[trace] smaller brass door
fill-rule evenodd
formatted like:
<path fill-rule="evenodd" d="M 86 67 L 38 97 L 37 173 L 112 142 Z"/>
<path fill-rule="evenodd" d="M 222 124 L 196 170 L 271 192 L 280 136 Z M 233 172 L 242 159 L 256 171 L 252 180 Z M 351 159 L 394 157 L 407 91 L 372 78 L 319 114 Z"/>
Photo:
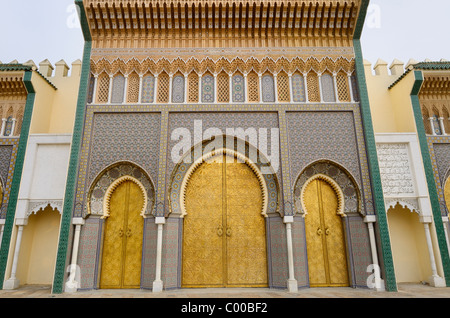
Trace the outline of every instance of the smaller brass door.
<path fill-rule="evenodd" d="M 338 202 L 336 193 L 328 183 L 322 180 L 316 179 L 308 185 L 304 195 L 305 205 L 307 212 L 305 219 L 305 226 L 307 245 L 308 260 L 310 287 L 328 287 L 349 286 L 345 241 L 342 221 L 341 217 L 337 214 Z"/>
<path fill-rule="evenodd" d="M 105 228 L 103 244 L 100 281 L 100 288 L 108 289 L 123 288 L 140 288 L 141 265 L 143 232 L 143 219 L 140 214 L 144 201 L 140 188 L 133 181 L 126 181 L 119 185 L 112 194 L 110 201 L 110 215 L 105 223 Z"/>

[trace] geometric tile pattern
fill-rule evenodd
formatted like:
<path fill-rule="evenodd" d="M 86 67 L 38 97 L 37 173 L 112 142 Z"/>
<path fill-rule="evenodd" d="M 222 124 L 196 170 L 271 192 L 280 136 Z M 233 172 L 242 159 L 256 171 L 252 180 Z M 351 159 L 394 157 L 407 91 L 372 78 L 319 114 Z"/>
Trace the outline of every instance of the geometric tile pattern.
<path fill-rule="evenodd" d="M 3 199 L 0 203 L 1 208 L 0 211 L 0 219 L 5 219 L 8 205 L 14 171 L 15 163 L 17 155 L 18 148 L 19 138 L 0 138 L 0 179 L 1 185 L 3 192 Z"/>
<path fill-rule="evenodd" d="M 296 102 L 304 102 L 306 101 L 305 88 L 304 80 L 303 76 L 297 73 L 292 76 L 292 87 L 293 101 Z"/>
<path fill-rule="evenodd" d="M 185 80 L 184 76 L 178 75 L 173 78 L 172 95 L 172 103 L 183 103 L 185 98 Z"/>
<path fill-rule="evenodd" d="M 81 228 L 80 240 L 77 263 L 80 267 L 81 276 L 80 287 L 82 289 L 90 289 L 95 288 L 95 281 L 97 273 L 98 259 L 98 255 L 100 250 L 99 243 L 103 221 L 98 217 L 90 217 L 86 219 L 85 224 Z"/>
<path fill-rule="evenodd" d="M 211 75 L 204 75 L 201 80 L 202 84 L 201 91 L 202 98 L 201 99 L 202 103 L 209 103 L 214 102 L 215 90 L 215 84 L 214 77 Z"/>
<path fill-rule="evenodd" d="M 445 200 L 444 193 L 444 189 L 445 183 L 450 174 L 450 136 L 426 136 L 431 159 L 431 162 L 439 201 L 441 213 L 442 216 L 448 216 L 449 211 L 447 210 L 447 206 Z"/>
<path fill-rule="evenodd" d="M 263 102 L 275 102 L 275 89 L 274 80 L 273 76 L 269 75 L 264 75 L 262 78 L 262 94 Z"/>
<path fill-rule="evenodd" d="M 329 74 L 326 73 L 321 76 L 322 93 L 324 102 L 336 102 L 334 83 L 333 77 Z"/>
<path fill-rule="evenodd" d="M 268 235 L 268 252 L 269 274 L 269 286 L 272 288 L 285 288 L 288 277 L 288 263 L 287 258 L 286 235 L 286 230 L 282 218 L 274 216 L 276 217 L 272 217 L 266 218 L 266 227 Z"/>
<path fill-rule="evenodd" d="M 373 264 L 369 236 L 367 225 L 364 222 L 362 216 L 353 213 L 348 215 L 345 219 L 348 230 L 348 245 L 350 246 L 351 258 L 351 268 L 354 278 L 352 286 L 357 287 L 367 287 L 366 280 L 370 274 L 366 272 L 368 265 Z"/>
<path fill-rule="evenodd" d="M 153 103 L 154 99 L 155 82 L 155 78 L 151 75 L 150 75 L 143 77 L 142 84 L 142 89 L 141 102 L 144 103 Z"/>
<path fill-rule="evenodd" d="M 238 75 L 234 75 L 232 79 L 232 83 L 233 87 L 232 88 L 232 92 L 233 102 L 245 102 L 245 81 L 243 76 L 239 74 Z"/>
<path fill-rule="evenodd" d="M 125 87 L 125 77 L 121 75 L 118 75 L 114 77 L 113 82 L 113 86 L 111 98 L 111 103 L 123 103 L 124 99 Z"/>

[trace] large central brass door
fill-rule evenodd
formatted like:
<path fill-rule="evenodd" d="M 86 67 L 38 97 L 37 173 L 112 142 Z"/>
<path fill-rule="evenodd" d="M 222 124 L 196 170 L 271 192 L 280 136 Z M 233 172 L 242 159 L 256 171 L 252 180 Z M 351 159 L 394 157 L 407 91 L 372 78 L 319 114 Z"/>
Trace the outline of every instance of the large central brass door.
<path fill-rule="evenodd" d="M 183 250 L 182 287 L 264 287 L 268 286 L 265 226 L 265 220 L 261 214 L 262 208 L 262 195 L 258 179 L 253 172 L 246 164 L 237 162 L 226 162 L 226 156 L 220 156 L 201 165 L 192 176 L 186 190 L 185 202 L 187 214 L 184 219 Z"/>
<path fill-rule="evenodd" d="M 342 221 L 341 217 L 337 214 L 338 202 L 336 193 L 328 183 L 322 180 L 316 179 L 308 185 L 304 195 L 305 205 L 307 212 L 305 219 L 305 226 L 307 247 L 310 287 L 348 286 L 349 284 L 345 243 Z"/>
<path fill-rule="evenodd" d="M 141 265 L 143 232 L 143 226 L 144 220 L 140 214 L 144 201 L 140 188 L 133 181 L 126 181 L 119 185 L 114 191 L 110 200 L 110 215 L 105 224 L 105 231 L 103 245 L 100 281 L 100 288 L 105 288 L 109 289 L 118 288 L 140 288 Z"/>

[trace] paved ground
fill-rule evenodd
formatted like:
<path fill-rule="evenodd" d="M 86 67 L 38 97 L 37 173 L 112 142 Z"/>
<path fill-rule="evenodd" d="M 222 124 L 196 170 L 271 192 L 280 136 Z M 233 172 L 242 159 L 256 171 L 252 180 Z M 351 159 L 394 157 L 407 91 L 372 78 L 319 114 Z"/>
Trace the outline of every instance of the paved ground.
<path fill-rule="evenodd" d="M 199 289 L 187 289 L 171 290 L 160 293 L 153 293 L 148 290 L 100 290 L 82 291 L 72 294 L 66 293 L 57 295 L 51 294 L 50 286 L 23 286 L 16 290 L 0 290 L 0 298 L 62 298 L 66 299 L 73 298 L 179 298 L 187 298 L 191 299 L 200 298 L 280 298 L 288 299 L 305 298 L 417 298 L 450 298 L 450 288 L 433 288 L 428 285 L 416 284 L 398 284 L 398 292 L 377 292 L 369 289 L 337 288 L 308 288 L 299 290 L 297 293 L 290 293 L 284 290 L 261 288 Z"/>

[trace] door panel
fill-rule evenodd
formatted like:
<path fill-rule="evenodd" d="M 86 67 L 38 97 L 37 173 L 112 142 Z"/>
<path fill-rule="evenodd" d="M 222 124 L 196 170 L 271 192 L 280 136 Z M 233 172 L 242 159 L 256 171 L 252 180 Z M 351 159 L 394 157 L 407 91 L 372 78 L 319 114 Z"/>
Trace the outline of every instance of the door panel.
<path fill-rule="evenodd" d="M 210 287 L 267 286 L 267 269 L 265 223 L 264 218 L 261 214 L 262 206 L 262 195 L 258 179 L 246 164 L 236 162 L 232 163 L 226 161 L 225 156 L 221 156 L 213 163 L 204 163 L 192 176 L 186 190 L 186 206 L 187 214 L 184 221 L 183 248 L 183 270 L 182 287 Z"/>
<path fill-rule="evenodd" d="M 129 192 L 127 205 L 128 207 L 126 222 L 124 229 L 126 238 L 126 247 L 124 263 L 123 280 L 123 288 L 139 288 L 140 286 L 141 267 L 142 255 L 142 245 L 144 220 L 140 213 L 144 204 L 144 200 L 139 186 L 133 182 L 129 182 Z"/>
<path fill-rule="evenodd" d="M 143 230 L 143 219 L 140 215 L 144 201 L 140 188 L 133 181 L 126 181 L 119 185 L 114 191 L 110 200 L 110 215 L 105 223 L 105 229 L 103 243 L 100 282 L 100 288 L 110 289 L 117 288 L 139 288 L 140 284 Z"/>
<path fill-rule="evenodd" d="M 307 212 L 305 219 L 309 273 L 311 287 L 340 286 L 348 286 L 349 284 L 345 243 L 345 239 L 341 217 L 337 214 L 338 202 L 336 193 L 328 183 L 322 180 L 316 179 L 308 185 L 304 195 L 305 205 Z"/>
<path fill-rule="evenodd" d="M 184 219 L 183 248 L 182 287 L 216 286 L 223 286 L 223 273 L 222 269 L 223 259 L 223 240 L 221 235 L 223 235 L 222 222 L 222 166 L 220 162 L 203 163 L 196 171 L 192 177 L 186 189 L 186 195 L 185 197 L 187 214 Z"/>

